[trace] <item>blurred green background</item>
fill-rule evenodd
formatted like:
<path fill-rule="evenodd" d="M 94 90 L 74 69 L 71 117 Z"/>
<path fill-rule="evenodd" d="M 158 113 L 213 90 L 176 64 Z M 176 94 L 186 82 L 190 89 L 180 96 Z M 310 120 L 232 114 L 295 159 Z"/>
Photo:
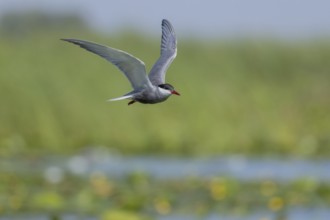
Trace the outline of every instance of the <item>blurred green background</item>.
<path fill-rule="evenodd" d="M 120 180 L 110 178 L 102 172 L 94 173 L 86 178 L 65 173 L 57 182 L 44 178 L 42 172 L 16 172 L 14 168 L 19 161 L 24 160 L 32 170 L 39 165 L 41 159 L 47 160 L 48 156 L 69 157 L 81 153 L 87 148 L 101 146 L 112 152 L 127 156 L 155 156 L 204 158 L 229 155 L 249 156 L 256 158 L 296 158 L 329 160 L 330 152 L 330 45 L 327 37 L 310 40 L 289 41 L 267 38 L 218 39 L 204 40 L 186 37 L 178 39 L 178 55 L 168 71 L 167 82 L 171 83 L 181 95 L 158 105 L 135 104 L 128 107 L 126 101 L 106 102 L 107 99 L 123 95 L 131 89 L 123 74 L 111 64 L 92 54 L 59 40 L 61 38 L 78 38 L 97 42 L 126 51 L 144 60 L 148 71 L 159 56 L 160 37 L 153 37 L 129 30 L 107 35 L 90 30 L 78 15 L 51 16 L 40 12 L 27 13 L 13 13 L 2 17 L 0 25 L 0 154 L 2 162 L 0 192 L 0 214 L 9 215 L 20 213 L 47 213 L 48 219 L 60 219 L 61 213 L 72 212 L 96 216 L 101 219 L 130 219 L 134 220 L 152 218 L 148 214 L 155 212 L 164 216 L 175 210 L 185 213 L 195 210 L 195 215 L 204 216 L 210 211 L 246 213 L 252 210 L 266 209 L 274 212 L 285 210 L 275 217 L 280 220 L 288 205 L 315 206 L 330 207 L 330 184 L 308 179 L 300 179 L 287 183 L 269 179 L 242 182 L 229 176 L 214 176 L 210 179 L 194 178 L 160 181 L 144 173 L 133 173 Z"/>
<path fill-rule="evenodd" d="M 34 153 L 71 153 L 90 145 L 104 145 L 126 154 L 157 154 L 202 155 L 224 154 L 228 153 L 293 155 L 307 157 L 330 156 L 330 119 L 328 115 L 330 108 L 329 92 L 330 88 L 330 48 L 328 40 L 290 42 L 282 42 L 262 39 L 213 41 L 205 42 L 199 40 L 179 39 L 179 49 L 177 58 L 168 71 L 167 79 L 183 96 L 173 97 L 166 102 L 156 105 L 144 105 L 138 104 L 128 107 L 125 101 L 107 103 L 107 99 L 125 94 L 131 89 L 122 73 L 104 60 L 59 40 L 64 37 L 80 38 L 98 42 L 127 51 L 145 61 L 148 71 L 159 56 L 159 40 L 127 32 L 109 36 L 96 35 L 88 31 L 78 18 L 49 18 L 49 24 L 42 16 L 26 14 L 32 17 L 29 28 L 18 27 L 12 30 L 7 27 L 5 18 L 2 24 L 0 46 L 1 68 L 0 155 L 11 155 L 19 145 L 19 152 Z M 29 21 L 22 16 L 21 20 Z"/>

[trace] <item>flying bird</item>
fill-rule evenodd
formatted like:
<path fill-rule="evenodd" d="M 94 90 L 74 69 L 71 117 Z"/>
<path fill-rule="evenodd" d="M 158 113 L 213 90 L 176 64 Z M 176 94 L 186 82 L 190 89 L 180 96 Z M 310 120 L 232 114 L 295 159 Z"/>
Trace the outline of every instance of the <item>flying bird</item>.
<path fill-rule="evenodd" d="M 173 26 L 171 24 L 167 19 L 162 19 L 162 26 L 161 49 L 159 58 L 153 66 L 148 76 L 146 70 L 144 62 L 128 53 L 120 50 L 87 41 L 75 39 L 60 39 L 75 44 L 85 49 L 102 57 L 116 66 L 120 70 L 122 71 L 130 82 L 133 89 L 134 90 L 118 98 L 109 99 L 109 101 L 116 101 L 126 99 L 132 100 L 127 104 L 129 105 L 138 102 L 145 104 L 153 104 L 162 102 L 169 98 L 172 94 L 176 95 L 180 95 L 171 84 L 165 82 L 166 71 L 176 56 L 177 54 L 177 41 Z"/>

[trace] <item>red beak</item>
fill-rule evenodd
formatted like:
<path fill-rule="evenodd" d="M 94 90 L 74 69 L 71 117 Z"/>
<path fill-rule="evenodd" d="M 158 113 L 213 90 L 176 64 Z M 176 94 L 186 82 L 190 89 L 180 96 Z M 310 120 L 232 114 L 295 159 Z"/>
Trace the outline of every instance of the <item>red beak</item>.
<path fill-rule="evenodd" d="M 176 95 L 180 96 L 180 95 L 177 91 L 173 90 L 172 89 L 171 93 Z"/>

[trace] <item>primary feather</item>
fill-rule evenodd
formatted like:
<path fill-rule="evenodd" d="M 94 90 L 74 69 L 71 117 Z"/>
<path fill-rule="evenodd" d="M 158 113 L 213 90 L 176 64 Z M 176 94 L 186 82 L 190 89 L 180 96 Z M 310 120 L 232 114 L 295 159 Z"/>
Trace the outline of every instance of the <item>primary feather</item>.
<path fill-rule="evenodd" d="M 142 88 L 147 85 L 150 86 L 150 82 L 146 74 L 145 66 L 143 62 L 137 58 L 123 51 L 105 46 L 91 42 L 82 40 L 74 39 L 61 39 L 63 40 L 77 45 L 104 58 L 109 61 L 116 66 L 123 72 L 130 82 L 132 87 L 137 90 Z"/>
<path fill-rule="evenodd" d="M 164 84 L 165 82 L 165 78 L 166 72 L 168 68 L 176 56 L 177 52 L 177 41 L 173 26 L 171 24 L 168 20 L 164 19 L 163 18 L 162 25 L 162 29 L 161 50 L 161 54 L 159 58 L 152 68 L 149 74 L 149 78 L 152 83 L 152 84 L 157 85 Z"/>

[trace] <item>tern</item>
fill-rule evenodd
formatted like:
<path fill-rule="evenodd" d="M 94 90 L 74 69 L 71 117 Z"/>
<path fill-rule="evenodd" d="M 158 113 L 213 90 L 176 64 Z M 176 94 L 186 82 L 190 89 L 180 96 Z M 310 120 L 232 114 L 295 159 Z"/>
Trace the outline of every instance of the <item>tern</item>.
<path fill-rule="evenodd" d="M 75 44 L 83 48 L 104 58 L 108 61 L 115 65 L 118 69 L 122 71 L 130 82 L 133 89 L 134 90 L 118 98 L 109 99 L 108 101 L 115 101 L 127 99 L 131 100 L 128 105 L 138 102 L 145 104 L 153 104 L 165 101 L 173 94 L 176 95 L 180 95 L 171 84 L 165 82 L 166 71 L 176 56 L 177 54 L 177 41 L 173 26 L 171 24 L 167 19 L 162 19 L 161 51 L 160 56 L 150 71 L 149 75 L 146 74 L 146 70 L 144 62 L 130 54 L 126 52 L 116 49 L 88 41 L 75 39 L 60 39 Z"/>

